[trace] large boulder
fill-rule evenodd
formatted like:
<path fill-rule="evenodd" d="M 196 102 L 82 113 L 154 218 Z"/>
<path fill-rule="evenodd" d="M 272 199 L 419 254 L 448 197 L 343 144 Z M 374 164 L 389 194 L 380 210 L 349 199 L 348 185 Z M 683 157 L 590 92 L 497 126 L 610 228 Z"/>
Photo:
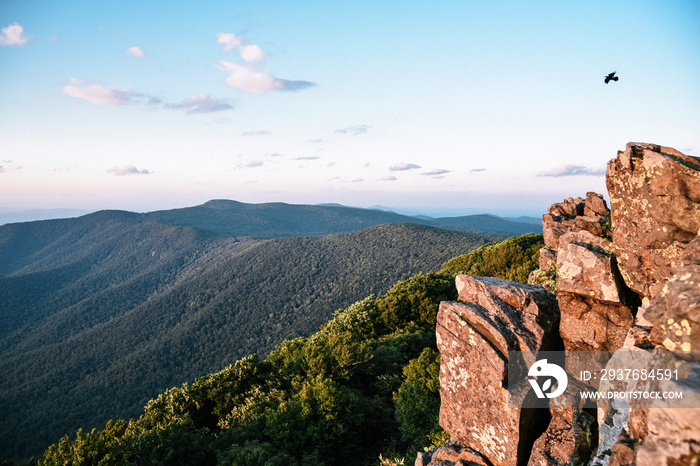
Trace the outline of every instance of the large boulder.
<path fill-rule="evenodd" d="M 567 233 L 560 238 L 557 254 L 557 275 L 556 284 L 561 315 L 560 332 L 567 350 L 596 351 L 610 351 L 618 349 L 622 346 L 634 320 L 632 312 L 640 302 L 638 296 L 627 288 L 618 270 L 616 254 L 617 248 L 612 242 L 584 230 Z"/>
<path fill-rule="evenodd" d="M 696 236 L 700 227 L 700 159 L 685 155 L 675 149 L 652 144 L 628 143 L 625 151 L 619 151 L 617 157 L 608 163 L 606 182 L 611 203 L 612 241 L 622 249 L 618 256 L 620 269 L 627 285 L 640 295 L 652 298 L 661 288 L 679 262 L 685 245 Z"/>
<path fill-rule="evenodd" d="M 440 392 L 441 396 L 440 425 L 449 433 L 452 440 L 487 458 L 493 465 L 516 465 L 519 457 L 530 454 L 522 450 L 522 446 L 535 441 L 522 438 L 536 431 L 522 432 L 520 425 L 537 425 L 536 419 L 522 417 L 519 409 L 508 409 L 508 380 L 507 367 L 509 351 L 524 351 L 536 353 L 557 339 L 558 311 L 556 300 L 552 294 L 538 286 L 520 284 L 495 278 L 474 277 L 461 275 L 456 280 L 460 302 L 444 302 L 440 305 L 436 330 L 438 347 L 441 353 L 440 376 Z M 548 416 L 547 410 L 538 410 L 539 414 Z M 529 412 L 528 417 L 538 413 Z"/>
<path fill-rule="evenodd" d="M 678 465 L 700 465 L 700 423 L 693 409 L 655 407 L 652 403 L 651 407 L 631 408 L 627 421 L 628 429 L 621 433 L 622 442 L 613 447 L 610 464 L 617 465 L 671 464 Z M 650 340 L 662 349 L 673 351 L 677 362 L 673 365 L 677 367 L 690 360 L 695 362 L 700 350 L 700 236 L 685 247 L 681 262 L 674 274 L 656 295 L 645 315 L 653 325 Z M 700 374 L 695 374 L 695 384 L 680 384 L 673 380 L 665 381 L 661 388 L 666 391 L 682 391 L 686 403 L 693 406 L 700 406 Z M 657 367 L 652 365 L 649 370 L 669 368 L 669 363 Z"/>
<path fill-rule="evenodd" d="M 654 325 L 650 338 L 652 342 L 665 347 L 670 351 L 695 352 L 700 352 L 700 236 L 688 245 L 682 258 L 680 266 L 676 269 L 673 277 L 667 282 L 653 300 L 651 309 L 645 313 L 646 319 Z"/>

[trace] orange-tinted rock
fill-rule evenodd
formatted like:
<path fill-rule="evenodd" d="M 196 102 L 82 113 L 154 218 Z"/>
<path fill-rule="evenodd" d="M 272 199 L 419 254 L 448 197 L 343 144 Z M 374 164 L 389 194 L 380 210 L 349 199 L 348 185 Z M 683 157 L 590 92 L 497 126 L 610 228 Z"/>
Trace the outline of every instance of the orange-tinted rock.
<path fill-rule="evenodd" d="M 651 308 L 645 313 L 645 317 L 654 325 L 650 337 L 651 341 L 658 345 L 662 345 L 671 351 L 686 352 L 692 351 L 696 352 L 700 351 L 700 236 L 687 246 L 680 266 L 676 268 L 675 273 L 656 296 L 652 302 Z"/>
<path fill-rule="evenodd" d="M 613 242 L 622 249 L 618 257 L 621 272 L 628 286 L 642 296 L 653 297 L 661 288 L 679 262 L 686 243 L 694 239 L 700 228 L 700 159 L 682 154 L 674 149 L 651 144 L 628 143 L 625 151 L 619 151 L 617 157 L 608 163 L 606 182 L 610 198 Z"/>
<path fill-rule="evenodd" d="M 558 311 L 555 297 L 541 287 L 516 283 L 494 278 L 459 276 L 456 281 L 460 302 L 443 302 L 439 307 L 437 329 L 437 344 L 441 354 L 440 375 L 440 391 L 441 397 L 440 424 L 450 435 L 452 439 L 482 455 L 495 465 L 517 465 L 519 443 L 524 433 L 520 431 L 521 411 L 508 408 L 507 369 L 508 351 L 530 351 L 536 353 L 555 338 L 558 321 Z"/>
<path fill-rule="evenodd" d="M 622 304 L 606 303 L 597 300 L 566 292 L 559 292 L 557 296 L 561 311 L 560 333 L 567 351 L 614 351 L 622 347 L 634 320 L 630 308 Z"/>

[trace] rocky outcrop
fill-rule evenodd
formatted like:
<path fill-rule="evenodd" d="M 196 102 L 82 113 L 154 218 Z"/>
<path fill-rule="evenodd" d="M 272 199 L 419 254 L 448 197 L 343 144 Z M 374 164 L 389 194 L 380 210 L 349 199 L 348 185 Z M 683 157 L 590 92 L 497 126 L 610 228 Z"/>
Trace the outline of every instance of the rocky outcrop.
<path fill-rule="evenodd" d="M 452 436 L 448 444 L 417 456 L 416 465 L 449 465 L 454 464 L 511 465 L 592 464 L 599 465 L 700 464 L 700 421 L 693 409 L 633 407 L 625 403 L 602 407 L 568 407 L 551 402 L 548 409 L 509 409 L 506 392 L 526 374 L 507 375 L 508 351 L 537 351 L 564 349 L 568 351 L 672 351 L 678 368 L 690 362 L 700 349 L 700 160 L 663 146 L 631 143 L 609 163 L 606 179 L 612 209 L 608 209 L 602 195 L 588 192 L 585 198 L 570 198 L 551 206 L 543 218 L 545 246 L 540 253 L 540 268 L 546 270 L 556 265 L 556 299 L 544 289 L 490 278 L 461 276 L 457 277 L 458 302 L 442 302 L 438 315 L 437 338 L 441 356 L 441 426 Z M 688 393 L 700 407 L 700 395 L 696 389 Z M 679 389 L 676 381 L 666 381 L 664 389 Z M 613 364 L 619 352 L 607 364 Z"/>
<path fill-rule="evenodd" d="M 487 458 L 494 465 L 518 465 L 519 447 L 525 441 L 520 434 L 531 434 L 520 430 L 520 422 L 536 425 L 539 421 L 531 416 L 527 419 L 522 419 L 520 411 L 512 409 L 494 409 L 494 406 L 506 406 L 508 398 L 508 377 L 507 368 L 509 351 L 528 351 L 534 354 L 543 349 L 543 344 L 555 342 L 558 323 L 558 313 L 556 300 L 553 295 L 539 286 L 519 284 L 499 279 L 459 275 L 456 280 L 460 302 L 442 302 L 439 309 L 436 330 L 438 348 L 441 353 L 440 375 L 441 397 L 440 424 L 449 433 L 452 440 Z M 454 447 L 438 453 L 435 458 L 445 456 Z"/>
<path fill-rule="evenodd" d="M 550 206 L 547 213 L 543 215 L 543 233 L 545 246 L 540 252 L 540 269 L 547 270 L 550 262 L 556 263 L 557 250 L 559 245 L 559 239 L 565 234 L 571 232 L 587 231 L 596 236 L 609 236 L 610 212 L 602 195 L 592 192 L 588 192 L 585 200 L 579 197 L 566 199 L 562 202 Z"/>
<path fill-rule="evenodd" d="M 678 265 L 686 244 L 696 236 L 700 227 L 700 160 L 694 157 L 687 156 L 674 149 L 651 144 L 628 143 L 625 151 L 618 152 L 617 158 L 608 162 L 606 181 L 612 209 L 612 240 L 622 250 L 619 254 L 620 271 L 627 285 L 641 296 L 652 298 L 663 286 Z"/>

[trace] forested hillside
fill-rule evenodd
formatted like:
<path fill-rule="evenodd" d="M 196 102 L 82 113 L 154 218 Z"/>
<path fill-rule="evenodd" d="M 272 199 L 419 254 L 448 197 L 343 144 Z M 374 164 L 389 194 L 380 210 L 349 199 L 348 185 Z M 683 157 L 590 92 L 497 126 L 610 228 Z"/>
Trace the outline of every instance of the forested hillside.
<path fill-rule="evenodd" d="M 435 347 L 435 320 L 439 301 L 456 299 L 454 275 L 464 263 L 474 267 L 486 257 L 498 259 L 499 267 L 490 269 L 494 276 L 518 276 L 537 259 L 532 252 L 541 242 L 541 235 L 527 235 L 509 239 L 499 245 L 484 247 L 452 261 L 439 273 L 419 274 L 397 284 L 379 297 L 372 295 L 341 310 L 319 331 L 308 337 L 298 337 L 281 343 L 265 358 L 253 355 L 238 360 L 221 371 L 165 392 L 148 402 L 142 415 L 133 421 L 110 421 L 102 430 L 81 430 L 48 449 L 41 463 L 45 465 L 129 464 L 230 465 L 300 465 L 379 464 L 379 457 L 411 455 L 429 445 L 445 439 L 437 423 L 439 404 L 438 381 L 439 356 Z"/>
<path fill-rule="evenodd" d="M 136 416 L 147 400 L 163 390 L 214 371 L 250 353 L 264 356 L 284 339 L 311 334 L 332 316 L 333 312 L 369 294 L 385 292 L 393 283 L 422 271 L 434 270 L 450 257 L 493 240 L 493 236 L 467 234 L 419 225 L 389 224 L 345 234 L 255 241 L 189 226 L 177 226 L 146 220 L 142 215 L 123 212 L 102 212 L 75 219 L 0 226 L 0 255 L 4 268 L 0 283 L 0 419 L 0 457 L 20 458 L 35 454 L 67 432 L 102 425 L 110 418 Z"/>

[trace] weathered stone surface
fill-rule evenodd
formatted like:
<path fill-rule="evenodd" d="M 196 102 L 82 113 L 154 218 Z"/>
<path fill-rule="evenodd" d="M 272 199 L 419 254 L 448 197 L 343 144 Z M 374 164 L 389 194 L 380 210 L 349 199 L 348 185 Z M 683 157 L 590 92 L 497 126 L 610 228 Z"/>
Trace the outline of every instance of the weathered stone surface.
<path fill-rule="evenodd" d="M 615 247 L 612 242 L 596 236 L 587 231 L 567 233 L 560 238 L 559 247 L 557 254 L 557 290 L 593 298 L 602 301 L 614 303 L 621 303 L 623 292 L 618 289 L 618 276 L 615 255 Z"/>
<path fill-rule="evenodd" d="M 540 249 L 539 264 L 539 269 L 547 271 L 552 263 L 556 264 L 557 258 L 556 251 L 546 246 Z"/>
<path fill-rule="evenodd" d="M 459 276 L 456 281 L 460 302 L 442 302 L 438 314 L 437 341 L 441 356 L 440 373 L 441 397 L 440 424 L 454 440 L 482 455 L 495 465 L 516 465 L 518 457 L 518 447 L 521 440 L 520 423 L 530 421 L 521 418 L 520 410 L 508 409 L 507 370 L 508 351 L 538 351 L 543 349 L 543 342 L 554 341 L 558 322 L 558 309 L 553 295 L 540 287 L 515 283 L 495 278 Z"/>
<path fill-rule="evenodd" d="M 490 326 L 496 329 L 498 333 L 513 334 L 518 341 L 514 344 L 505 349 L 506 355 L 508 350 L 515 351 L 537 351 L 542 345 L 544 334 L 550 332 L 556 332 L 556 326 L 559 320 L 559 313 L 557 301 L 553 294 L 539 286 L 523 284 L 492 277 L 476 277 L 465 275 L 458 275 L 455 280 L 459 301 L 476 304 L 487 310 L 487 314 L 472 321 L 472 325 L 481 326 L 483 320 L 488 321 Z"/>
<path fill-rule="evenodd" d="M 490 466 L 490 461 L 478 452 L 457 442 L 450 440 L 446 444 L 424 453 L 419 453 L 414 466 L 451 466 L 455 465 L 464 466 Z"/>
<path fill-rule="evenodd" d="M 585 464 L 592 451 L 595 444 L 594 431 L 592 427 L 595 423 L 594 417 L 589 413 L 571 408 L 551 408 L 552 418 L 548 428 L 541 437 L 534 443 L 528 466 L 544 466 L 576 464 Z"/>
<path fill-rule="evenodd" d="M 671 351 L 700 351 L 700 236 L 688 245 L 682 258 L 681 265 L 675 270 L 675 274 L 668 281 L 654 299 L 650 308 L 645 314 L 646 319 L 654 325 L 650 337 L 651 341 L 658 345 L 662 345 Z"/>
<path fill-rule="evenodd" d="M 567 198 L 563 202 L 554 204 L 549 207 L 548 213 L 543 215 L 543 234 L 545 247 L 553 251 L 557 250 L 560 237 L 569 232 L 588 231 L 597 236 L 605 236 L 609 215 L 609 211 L 602 195 L 592 192 L 588 192 L 585 200 L 579 197 L 575 198 Z M 540 268 L 545 269 L 541 263 Z"/>
<path fill-rule="evenodd" d="M 567 350 L 578 350 L 595 351 L 619 349 L 624 343 L 628 332 L 633 323 L 632 310 L 639 303 L 638 297 L 626 287 L 617 269 L 616 253 L 617 247 L 611 242 L 586 231 L 568 232 L 560 238 L 557 256 L 557 287 L 561 319 L 560 331 Z"/>
<path fill-rule="evenodd" d="M 641 465 L 653 464 L 700 465 L 700 424 L 695 410 L 683 409 L 631 408 L 626 404 L 598 406 L 598 419 L 589 415 L 590 405 L 578 410 L 550 400 L 550 410 L 507 410 L 505 369 L 509 350 L 537 351 L 561 344 L 569 351 L 642 351 L 670 349 L 688 360 L 691 351 L 700 351 L 700 238 L 700 159 L 657 145 L 631 143 L 608 164 L 607 179 L 611 212 L 600 194 L 587 193 L 586 198 L 569 198 L 551 206 L 543 218 L 544 247 L 540 252 L 540 269 L 547 270 L 553 261 L 556 265 L 560 322 L 543 310 L 536 292 L 494 279 L 458 277 L 459 303 L 442 303 L 438 316 L 437 340 L 441 353 L 441 424 L 461 446 L 428 451 L 417 464 L 523 464 L 529 459 L 529 465 L 578 464 Z M 600 448 L 593 458 L 591 438 L 598 428 Z M 529 411 L 552 412 L 548 425 Z M 700 407 L 700 396 L 697 391 L 690 393 L 695 405 Z M 680 390 L 673 380 L 663 390 Z"/>
<path fill-rule="evenodd" d="M 653 464 L 693 465 L 700 464 L 700 425 L 696 409 L 672 408 L 665 407 L 665 400 L 654 400 L 648 408 L 631 408 L 628 419 L 629 435 L 633 441 L 630 446 L 633 450 L 635 460 L 632 464 L 642 465 Z M 700 374 L 695 373 L 690 375 L 688 382 L 681 384 L 674 380 L 662 381 L 658 386 L 658 390 L 665 391 L 683 391 L 684 403 L 690 406 L 700 406 Z M 668 367 L 666 362 L 662 367 L 650 366 L 652 370 Z M 682 364 L 682 359 L 678 358 L 678 363 Z M 621 460 L 617 462 L 624 464 Z"/>
<path fill-rule="evenodd" d="M 498 465 L 516 464 L 507 460 L 516 457 L 519 437 L 519 414 L 518 410 L 498 409 L 493 408 L 507 406 L 508 394 L 505 385 L 508 346 L 514 342 L 513 334 L 505 336 L 477 317 L 489 313 L 483 308 L 473 303 L 442 303 L 438 313 L 437 342 L 441 355 L 440 374 L 440 393 L 441 397 L 440 424 L 450 435 L 451 439 L 472 447 Z"/>
<path fill-rule="evenodd" d="M 544 434 L 537 439 L 533 446 L 528 466 L 550 466 L 555 460 L 557 464 L 568 464 L 575 450 L 575 440 L 573 428 L 573 409 L 560 409 L 552 409 L 552 418 L 547 429 Z"/>
<path fill-rule="evenodd" d="M 685 244 L 694 238 L 700 228 L 700 159 L 684 155 L 674 149 L 651 144 L 628 143 L 625 151 L 618 152 L 617 158 L 608 162 L 606 182 L 610 198 L 613 242 L 623 249 L 618 257 L 621 272 L 628 286 L 642 296 L 653 297 L 661 288 L 679 262 Z"/>
<path fill-rule="evenodd" d="M 591 298 L 585 298 L 571 293 L 559 292 L 558 297 L 561 313 L 560 333 L 567 351 L 614 351 L 622 347 L 633 322 L 633 318 L 630 308 L 622 304 L 604 303 Z"/>
<path fill-rule="evenodd" d="M 610 213 L 610 209 L 608 208 L 607 204 L 604 199 L 603 195 L 597 193 L 591 192 L 586 193 L 586 199 L 584 205 L 583 215 L 587 217 L 607 218 Z"/>

